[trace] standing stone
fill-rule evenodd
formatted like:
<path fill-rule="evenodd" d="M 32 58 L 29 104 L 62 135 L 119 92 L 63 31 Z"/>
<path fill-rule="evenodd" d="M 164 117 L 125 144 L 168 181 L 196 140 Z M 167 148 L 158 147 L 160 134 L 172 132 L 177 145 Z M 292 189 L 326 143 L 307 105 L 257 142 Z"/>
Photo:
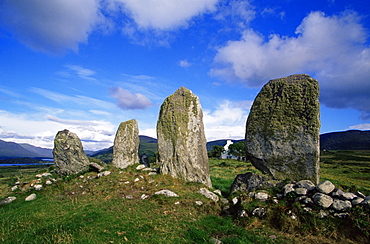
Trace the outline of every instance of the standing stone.
<path fill-rule="evenodd" d="M 283 179 L 300 180 L 307 179 L 317 184 L 319 179 L 319 132 L 320 126 L 319 113 L 320 107 L 318 98 L 319 96 L 319 88 L 317 80 L 313 79 L 309 76 L 304 74 L 300 74 L 269 81 L 261 90 L 254 102 L 247 120 L 246 127 L 245 145 L 247 156 L 255 167 L 277 179 Z"/>
<path fill-rule="evenodd" d="M 139 147 L 139 131 L 137 121 L 134 119 L 127 121 L 120 124 L 115 137 L 113 151 L 113 157 L 112 164 L 118 168 L 124 169 L 131 165 L 139 163 L 138 151 Z"/>
<path fill-rule="evenodd" d="M 170 174 L 171 176 L 183 179 L 187 181 L 203 183 L 210 187 L 211 185 L 205 135 L 204 133 L 203 116 L 201 105 L 198 98 L 189 90 L 182 86 L 173 94 L 166 98 L 160 109 L 160 113 L 157 125 L 158 149 L 160 160 L 160 172 L 164 174 Z"/>
<path fill-rule="evenodd" d="M 88 158 L 84 152 L 82 144 L 80 140 L 76 134 L 71 132 L 67 130 L 63 130 L 58 132 L 54 140 L 54 147 L 53 151 L 55 166 L 56 164 L 56 172 L 61 175 L 68 175 L 77 174 L 84 171 L 88 170 L 89 165 L 90 163 Z"/>

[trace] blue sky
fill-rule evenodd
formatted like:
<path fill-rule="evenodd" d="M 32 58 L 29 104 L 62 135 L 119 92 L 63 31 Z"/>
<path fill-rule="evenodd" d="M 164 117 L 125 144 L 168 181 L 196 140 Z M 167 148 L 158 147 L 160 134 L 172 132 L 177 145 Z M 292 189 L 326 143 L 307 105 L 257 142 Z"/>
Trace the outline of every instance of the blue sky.
<path fill-rule="evenodd" d="M 96 150 L 112 146 L 118 123 L 132 119 L 138 120 L 140 134 L 156 137 L 155 129 L 160 107 L 164 99 L 183 85 L 199 97 L 203 108 L 205 129 L 207 140 L 244 138 L 246 120 L 252 103 L 262 86 L 270 80 L 298 73 L 306 73 L 319 81 L 321 92 L 321 133 L 354 129 L 369 130 L 370 123 L 370 2 L 363 0 L 352 1 L 324 0 L 240 1 L 196 0 L 63 0 L 1 0 L 0 5 L 0 139 L 52 148 L 55 135 L 59 130 L 68 129 L 76 133 L 82 141 L 85 149 Z"/>

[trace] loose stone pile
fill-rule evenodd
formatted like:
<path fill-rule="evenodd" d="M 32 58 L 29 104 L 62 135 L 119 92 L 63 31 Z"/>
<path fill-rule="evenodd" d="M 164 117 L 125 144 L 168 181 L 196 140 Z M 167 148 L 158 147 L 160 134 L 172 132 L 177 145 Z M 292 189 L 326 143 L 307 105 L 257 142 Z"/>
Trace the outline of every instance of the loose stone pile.
<path fill-rule="evenodd" d="M 249 201 L 252 199 L 263 202 L 269 201 L 272 203 L 276 204 L 281 200 L 292 200 L 300 203 L 300 205 L 304 211 L 316 214 L 321 218 L 324 218 L 330 215 L 341 218 L 348 216 L 348 211 L 354 206 L 370 207 L 370 196 L 366 196 L 360 192 L 353 193 L 349 192 L 344 192 L 340 189 L 336 188 L 334 184 L 329 181 L 324 181 L 316 185 L 309 180 L 302 180 L 297 182 L 293 182 L 286 184 L 281 187 L 281 183 L 276 185 L 278 188 L 280 184 L 281 192 L 273 196 L 269 195 L 266 190 L 262 190 L 263 186 L 254 188 L 254 192 L 249 190 L 247 200 L 242 197 L 236 197 L 231 200 L 233 206 L 235 206 L 239 203 Z M 267 213 L 267 209 L 263 208 L 255 208 L 250 214 L 254 216 L 262 217 Z M 245 209 L 238 209 L 238 217 L 242 217 L 249 216 Z M 294 219 L 297 217 L 292 212 L 288 214 Z"/>

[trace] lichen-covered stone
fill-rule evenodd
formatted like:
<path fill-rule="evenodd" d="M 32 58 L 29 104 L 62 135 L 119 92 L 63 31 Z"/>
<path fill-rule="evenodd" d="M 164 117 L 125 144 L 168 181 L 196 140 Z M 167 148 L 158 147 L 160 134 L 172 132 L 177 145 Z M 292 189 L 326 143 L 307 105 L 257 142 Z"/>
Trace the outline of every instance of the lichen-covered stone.
<path fill-rule="evenodd" d="M 306 179 L 318 184 L 319 176 L 319 131 L 320 127 L 319 112 L 320 107 L 318 98 L 319 96 L 319 88 L 317 80 L 313 79 L 309 75 L 300 74 L 269 81 L 261 90 L 254 102 L 247 120 L 246 129 L 245 145 L 247 156 L 255 167 L 277 179 L 284 179 L 299 180 Z"/>
<path fill-rule="evenodd" d="M 131 165 L 139 163 L 138 148 L 139 150 L 139 131 L 137 121 L 134 119 L 127 121 L 123 122 L 120 124 L 115 137 L 113 149 L 113 158 L 112 163 L 116 168 L 124 169 Z"/>
<path fill-rule="evenodd" d="M 56 172 L 61 175 L 71 175 L 80 173 L 84 171 L 87 171 L 90 163 L 85 153 L 84 153 L 82 144 L 80 140 L 76 134 L 68 130 L 64 130 L 58 132 L 54 140 L 54 148 L 53 150 L 54 160 L 56 168 Z"/>
<path fill-rule="evenodd" d="M 164 174 L 170 174 L 171 176 L 183 179 L 187 181 L 203 183 L 210 187 L 211 185 L 209 170 L 209 165 L 206 146 L 206 140 L 204 130 L 202 109 L 198 97 L 185 87 L 181 87 L 173 94 L 166 98 L 161 107 L 157 125 L 158 151 L 160 159 L 160 172 Z"/>

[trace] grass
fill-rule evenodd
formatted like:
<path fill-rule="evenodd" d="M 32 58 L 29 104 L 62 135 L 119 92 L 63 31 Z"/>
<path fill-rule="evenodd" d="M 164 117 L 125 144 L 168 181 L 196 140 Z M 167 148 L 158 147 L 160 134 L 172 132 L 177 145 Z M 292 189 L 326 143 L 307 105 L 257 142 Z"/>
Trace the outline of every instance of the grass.
<path fill-rule="evenodd" d="M 220 215 L 223 207 L 221 203 L 215 203 L 196 192 L 204 185 L 197 183 L 189 183 L 164 175 L 148 176 L 148 173 L 137 171 L 134 166 L 121 170 L 107 166 L 112 173 L 108 176 L 94 179 L 96 173 L 90 172 L 78 176 L 62 178 L 54 174 L 58 182 L 39 191 L 30 190 L 25 192 L 19 190 L 9 194 L 4 192 L 19 178 L 22 182 L 32 182 L 36 174 L 50 169 L 37 167 L 12 167 L 0 168 L 0 187 L 5 190 L 0 193 L 1 200 L 7 196 L 17 196 L 16 200 L 10 204 L 0 205 L 0 242 L 5 243 L 212 243 L 212 237 L 225 243 L 366 243 L 366 231 L 369 231 L 369 213 L 358 209 L 353 212 L 354 217 L 344 220 L 336 218 L 321 219 L 303 212 L 297 204 L 281 201 L 276 205 L 247 200 L 243 204 L 248 211 L 256 207 L 266 207 L 268 211 L 266 217 L 258 218 L 250 215 L 246 218 L 236 219 L 231 216 Z M 366 194 L 370 193 L 370 177 L 369 173 L 370 151 L 338 151 L 322 155 L 321 180 L 329 179 L 337 185 L 349 189 L 359 189 Z M 224 196 L 228 196 L 230 186 L 236 175 L 250 171 L 258 172 L 250 163 L 228 160 L 210 159 L 211 180 L 214 188 L 221 190 Z M 173 198 L 153 194 L 161 189 L 170 189 L 181 197 Z M 30 202 L 23 201 L 30 193 L 36 193 L 37 199 Z M 286 213 L 292 210 L 299 218 L 293 221 Z M 202 201 L 204 205 L 198 206 L 194 201 Z M 141 199 L 142 194 L 148 195 L 148 199 Z M 126 197 L 132 195 L 132 200 Z"/>

